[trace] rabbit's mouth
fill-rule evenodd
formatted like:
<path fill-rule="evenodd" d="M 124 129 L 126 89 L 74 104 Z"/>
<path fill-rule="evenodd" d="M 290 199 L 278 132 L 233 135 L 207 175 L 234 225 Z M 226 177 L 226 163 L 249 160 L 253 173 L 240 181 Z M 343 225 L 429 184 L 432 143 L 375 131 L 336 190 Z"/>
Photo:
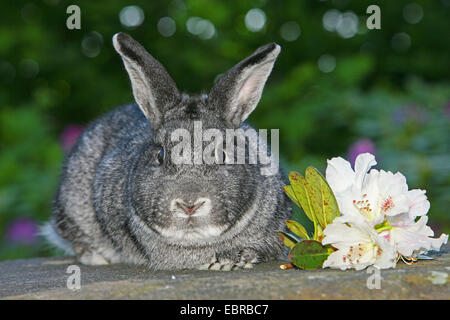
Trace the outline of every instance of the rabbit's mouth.
<path fill-rule="evenodd" d="M 210 199 L 205 197 L 199 197 L 194 200 L 186 200 L 179 198 L 173 199 L 170 203 L 169 208 L 172 214 L 175 218 L 179 218 L 191 223 L 201 217 L 208 217 L 211 213 L 212 207 Z"/>
<path fill-rule="evenodd" d="M 190 201 L 185 199 L 177 198 L 172 199 L 169 205 L 170 219 L 170 224 L 167 226 L 157 225 L 153 227 L 162 235 L 168 239 L 178 241 L 183 241 L 183 243 L 212 239 L 218 237 L 227 230 L 228 226 L 224 225 L 218 225 L 212 221 L 213 206 L 210 198 L 204 197 L 194 197 L 196 200 Z"/>

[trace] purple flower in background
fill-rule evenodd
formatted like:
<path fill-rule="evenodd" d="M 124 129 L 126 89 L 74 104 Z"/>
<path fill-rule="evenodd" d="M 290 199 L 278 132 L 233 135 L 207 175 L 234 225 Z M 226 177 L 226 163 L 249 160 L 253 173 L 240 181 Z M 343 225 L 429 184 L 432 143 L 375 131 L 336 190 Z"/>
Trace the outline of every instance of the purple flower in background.
<path fill-rule="evenodd" d="M 29 218 L 18 218 L 10 224 L 7 227 L 5 236 L 7 241 L 16 243 L 27 244 L 29 245 L 35 243 L 37 240 L 38 224 L 33 220 Z"/>
<path fill-rule="evenodd" d="M 369 139 L 365 138 L 362 138 L 357 141 L 350 146 L 348 151 L 348 155 L 347 157 L 353 167 L 356 159 L 356 158 L 359 154 L 366 153 L 370 153 L 374 155 L 375 155 L 375 146 L 373 142 Z"/>
<path fill-rule="evenodd" d="M 72 148 L 76 141 L 78 137 L 81 133 L 83 129 L 83 126 L 74 124 L 73 124 L 66 126 L 61 134 L 60 138 L 63 150 L 67 153 Z"/>

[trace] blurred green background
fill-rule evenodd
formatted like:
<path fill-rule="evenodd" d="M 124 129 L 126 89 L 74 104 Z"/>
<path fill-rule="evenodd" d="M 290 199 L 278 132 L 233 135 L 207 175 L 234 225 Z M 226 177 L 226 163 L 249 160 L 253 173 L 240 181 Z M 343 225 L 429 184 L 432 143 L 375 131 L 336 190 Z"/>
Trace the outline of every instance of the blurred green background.
<path fill-rule="evenodd" d="M 121 31 L 129 33 L 144 45 L 167 69 L 182 90 L 189 92 L 208 91 L 217 76 L 262 45 L 271 42 L 280 43 L 282 50 L 259 106 L 249 120 L 259 128 L 280 128 L 280 151 L 288 168 L 301 172 L 310 164 L 323 171 L 329 158 L 340 155 L 352 161 L 359 152 L 374 152 L 382 169 L 405 173 L 410 188 L 425 188 L 431 202 L 430 219 L 432 228 L 438 233 L 450 231 L 448 208 L 450 196 L 450 125 L 449 43 L 448 39 L 450 0 L 433 1 L 291 0 L 249 0 L 229 1 L 207 0 L 135 1 L 75 1 L 49 0 L 41 1 L 3 0 L 0 15 L 0 260 L 48 255 L 52 253 L 37 235 L 37 226 L 48 219 L 62 160 L 83 127 L 90 121 L 119 105 L 131 102 L 133 98 L 125 70 L 111 43 L 112 34 Z M 381 9 L 381 30 L 366 30 L 366 7 L 377 3 Z M 74 2 L 81 7 L 81 30 L 68 30 L 66 8 Z"/>

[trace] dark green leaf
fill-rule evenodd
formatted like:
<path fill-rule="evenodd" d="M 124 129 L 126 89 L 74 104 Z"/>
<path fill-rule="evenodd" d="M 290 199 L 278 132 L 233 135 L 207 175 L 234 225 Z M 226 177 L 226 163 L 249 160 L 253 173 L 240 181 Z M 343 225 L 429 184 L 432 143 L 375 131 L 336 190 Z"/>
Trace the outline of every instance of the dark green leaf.
<path fill-rule="evenodd" d="M 322 246 L 320 242 L 312 240 L 305 240 L 298 243 L 290 250 L 289 257 L 294 264 L 298 267 L 302 269 L 308 270 L 320 268 L 322 267 L 323 263 L 328 257 L 330 253 L 327 247 Z"/>

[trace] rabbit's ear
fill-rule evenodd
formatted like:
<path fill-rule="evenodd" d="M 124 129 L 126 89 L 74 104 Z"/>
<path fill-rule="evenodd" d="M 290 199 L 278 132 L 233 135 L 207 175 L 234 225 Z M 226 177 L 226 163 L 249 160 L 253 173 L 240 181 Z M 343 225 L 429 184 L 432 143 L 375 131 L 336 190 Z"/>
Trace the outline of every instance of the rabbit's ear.
<path fill-rule="evenodd" d="M 240 62 L 223 75 L 212 89 L 208 98 L 210 106 L 215 110 L 220 112 L 230 125 L 237 127 L 244 121 L 256 107 L 261 97 L 265 83 L 273 67 L 275 61 L 280 51 L 280 46 L 274 43 L 272 43 L 259 48 L 250 56 Z"/>
<path fill-rule="evenodd" d="M 123 33 L 118 33 L 113 36 L 113 44 L 115 49 L 121 56 L 130 78 L 134 97 L 137 103 L 151 124 L 153 128 L 160 127 L 163 112 L 180 99 L 180 94 L 174 82 L 162 65 L 155 59 L 136 41 L 128 35 Z"/>

